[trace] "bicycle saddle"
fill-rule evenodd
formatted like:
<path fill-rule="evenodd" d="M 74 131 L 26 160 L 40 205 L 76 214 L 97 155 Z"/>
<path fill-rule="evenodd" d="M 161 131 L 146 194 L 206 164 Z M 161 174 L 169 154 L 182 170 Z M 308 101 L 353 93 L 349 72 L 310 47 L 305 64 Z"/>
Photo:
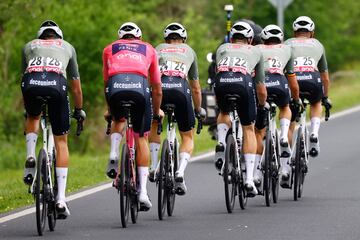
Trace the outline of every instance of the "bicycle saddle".
<path fill-rule="evenodd" d="M 237 94 L 227 94 L 226 93 L 225 98 L 227 102 L 237 101 L 241 99 L 241 97 Z"/>
<path fill-rule="evenodd" d="M 175 108 L 175 105 L 173 104 L 165 104 L 163 107 L 163 111 L 166 112 L 173 112 Z"/>
<path fill-rule="evenodd" d="M 130 108 L 135 105 L 135 102 L 130 100 L 128 101 L 121 101 L 120 103 L 122 107 L 126 108 Z"/>

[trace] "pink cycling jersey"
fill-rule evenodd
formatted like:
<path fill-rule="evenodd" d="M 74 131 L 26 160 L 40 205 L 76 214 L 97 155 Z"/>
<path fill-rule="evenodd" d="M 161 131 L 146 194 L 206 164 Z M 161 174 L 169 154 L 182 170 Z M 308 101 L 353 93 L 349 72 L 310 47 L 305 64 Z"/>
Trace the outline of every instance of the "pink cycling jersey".
<path fill-rule="evenodd" d="M 133 73 L 142 75 L 147 78 L 150 74 L 150 83 L 161 83 L 160 73 L 158 65 L 158 60 L 157 56 L 156 51 L 149 43 L 144 42 L 140 40 L 118 40 L 105 47 L 103 53 L 103 75 L 105 84 L 110 77 L 122 73 Z"/>

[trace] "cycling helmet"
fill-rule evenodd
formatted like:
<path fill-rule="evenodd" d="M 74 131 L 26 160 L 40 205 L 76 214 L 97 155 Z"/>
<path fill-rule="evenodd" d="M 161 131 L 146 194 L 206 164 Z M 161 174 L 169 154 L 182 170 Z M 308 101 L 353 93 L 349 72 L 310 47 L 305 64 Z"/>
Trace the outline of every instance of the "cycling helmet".
<path fill-rule="evenodd" d="M 230 38 L 232 39 L 235 34 L 240 34 L 244 36 L 246 38 L 252 40 L 254 36 L 254 32 L 251 26 L 247 23 L 243 21 L 242 21 L 235 23 L 232 27 L 230 31 Z"/>
<path fill-rule="evenodd" d="M 263 41 L 267 40 L 271 38 L 276 38 L 281 42 L 283 41 L 284 37 L 284 35 L 281 29 L 281 28 L 276 25 L 271 24 L 266 26 L 261 33 L 261 37 Z"/>
<path fill-rule="evenodd" d="M 63 34 L 61 30 L 57 24 L 54 21 L 50 20 L 45 20 L 40 26 L 40 28 L 37 34 L 37 37 L 40 38 L 42 34 L 43 34 L 45 30 L 52 29 L 62 40 L 63 38 Z"/>
<path fill-rule="evenodd" d="M 185 40 L 187 39 L 187 32 L 183 25 L 182 25 L 179 23 L 173 22 L 166 26 L 166 27 L 164 31 L 164 39 L 169 38 L 167 37 L 171 34 L 176 34 L 178 35 Z"/>
<path fill-rule="evenodd" d="M 141 38 L 142 34 L 142 32 L 141 30 L 135 23 L 131 22 L 127 22 L 123 24 L 122 24 L 119 29 L 118 31 L 118 35 L 121 40 L 125 35 L 131 35 L 135 37 L 136 38 Z"/>
<path fill-rule="evenodd" d="M 293 23 L 293 30 L 296 31 L 303 29 L 301 30 L 306 30 L 310 32 L 314 31 L 315 29 L 315 24 L 310 17 L 306 16 L 299 16 Z"/>

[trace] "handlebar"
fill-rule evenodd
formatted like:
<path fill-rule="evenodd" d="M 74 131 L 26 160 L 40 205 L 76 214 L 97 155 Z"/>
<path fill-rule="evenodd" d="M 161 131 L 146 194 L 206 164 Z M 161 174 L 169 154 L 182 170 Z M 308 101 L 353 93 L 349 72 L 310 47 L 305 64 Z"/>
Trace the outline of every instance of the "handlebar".
<path fill-rule="evenodd" d="M 158 118 L 157 120 L 158 124 L 157 129 L 157 133 L 159 136 L 162 132 L 163 128 L 162 127 L 162 123 L 161 118 Z"/>
<path fill-rule="evenodd" d="M 198 120 L 197 129 L 196 133 L 199 134 L 200 134 L 203 127 L 203 122 L 201 118 L 202 117 L 197 117 Z"/>
<path fill-rule="evenodd" d="M 330 109 L 326 107 L 325 108 L 325 121 L 328 121 L 330 117 Z"/>
<path fill-rule="evenodd" d="M 80 136 L 82 131 L 83 131 L 83 124 L 84 120 L 82 119 L 78 120 L 77 121 L 77 125 L 76 136 Z"/>
<path fill-rule="evenodd" d="M 110 114 L 108 117 L 106 117 L 107 124 L 106 135 L 109 135 L 111 131 L 111 127 L 112 117 Z"/>

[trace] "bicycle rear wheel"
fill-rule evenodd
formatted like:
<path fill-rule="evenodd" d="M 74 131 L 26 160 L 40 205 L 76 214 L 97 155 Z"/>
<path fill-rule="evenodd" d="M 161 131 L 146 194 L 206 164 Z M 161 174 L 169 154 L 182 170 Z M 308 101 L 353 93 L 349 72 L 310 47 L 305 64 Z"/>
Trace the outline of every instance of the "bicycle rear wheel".
<path fill-rule="evenodd" d="M 178 139 L 175 139 L 173 155 L 173 168 L 169 165 L 170 161 L 168 162 L 168 166 L 165 168 L 168 170 L 167 179 L 167 212 L 168 216 L 172 216 L 174 210 L 176 193 L 175 195 L 175 181 L 174 177 L 178 167 L 178 156 L 179 144 L 177 140 Z"/>
<path fill-rule="evenodd" d="M 46 168 L 46 153 L 44 149 L 41 149 L 38 156 L 37 163 L 36 179 L 35 188 L 36 213 L 37 230 L 40 237 L 41 236 L 42 236 L 45 228 L 46 222 L 47 207 L 46 200 L 45 191 L 46 193 L 46 188 L 44 180 L 45 175 L 43 179 L 43 168 Z"/>
<path fill-rule="evenodd" d="M 129 214 L 130 205 L 129 182 L 130 184 L 129 178 L 130 178 L 128 166 L 129 157 L 127 145 L 123 143 L 122 149 L 121 164 L 120 169 L 120 173 L 118 177 L 118 191 L 120 195 L 120 214 L 122 227 L 126 229 L 127 225 Z"/>
<path fill-rule="evenodd" d="M 135 224 L 137 221 L 139 209 L 138 195 L 137 194 L 136 189 L 133 189 L 129 192 L 131 192 L 131 196 L 130 199 L 131 199 L 130 204 L 130 210 L 132 223 Z M 135 165 L 133 166 L 135 173 L 135 182 L 139 183 L 138 182 L 138 178 L 137 169 Z M 129 170 L 132 168 L 128 168 Z M 129 181 L 130 183 L 130 178 Z"/>
<path fill-rule="evenodd" d="M 48 174 L 52 176 L 52 191 L 49 191 L 50 194 L 50 198 L 48 204 L 48 224 L 50 231 L 54 231 L 55 230 L 56 222 L 56 212 L 55 203 L 56 205 L 55 199 L 57 188 L 57 180 L 55 166 L 56 168 L 56 161 L 55 148 L 53 151 L 53 159 L 52 161 L 51 172 Z"/>
<path fill-rule="evenodd" d="M 306 173 L 305 174 L 306 162 L 307 154 L 305 144 L 306 139 L 308 137 L 303 135 L 301 139 L 301 153 L 300 164 L 299 181 L 298 198 L 301 198 L 302 196 L 303 189 Z"/>
<path fill-rule="evenodd" d="M 278 161 L 280 156 L 279 153 L 280 153 L 279 148 L 279 138 L 278 133 L 276 130 L 275 143 L 273 144 L 276 144 L 275 148 L 275 152 L 271 166 L 272 178 L 271 177 L 272 185 L 271 183 L 272 195 L 273 203 L 277 203 L 278 199 L 279 191 L 279 168 L 278 170 L 279 163 Z"/>
<path fill-rule="evenodd" d="M 244 176 L 245 172 L 242 168 L 241 165 L 246 163 L 240 161 L 240 166 L 239 165 L 240 171 L 240 176 L 238 176 L 239 180 L 238 181 L 238 195 L 240 207 L 243 211 L 246 207 L 247 203 L 247 199 L 246 192 L 244 184 L 245 184 L 245 178 Z"/>
<path fill-rule="evenodd" d="M 227 140 L 225 154 L 225 159 L 223 175 L 224 183 L 225 194 L 225 198 L 226 206 L 228 213 L 232 213 L 234 207 L 237 188 L 236 183 L 236 176 L 234 168 L 236 165 L 235 166 L 236 156 L 236 142 L 233 136 L 232 135 L 228 135 Z"/>
<path fill-rule="evenodd" d="M 296 201 L 298 200 L 300 185 L 301 184 L 300 181 L 301 168 L 300 163 L 301 159 L 302 145 L 301 140 L 302 142 L 302 135 L 300 127 L 298 130 L 297 137 L 296 146 L 295 151 L 296 151 L 295 155 L 294 164 L 295 165 L 294 172 L 294 184 L 293 195 L 294 201 Z"/>
<path fill-rule="evenodd" d="M 167 175 L 165 167 L 166 166 L 165 162 L 169 162 L 169 146 L 168 141 L 166 138 L 163 142 L 162 146 L 161 157 L 158 176 L 158 216 L 159 220 L 163 220 L 163 217 L 165 213 L 166 206 L 167 200 L 166 181 Z"/>
<path fill-rule="evenodd" d="M 270 130 L 267 130 L 266 133 L 265 150 L 264 167 L 263 188 L 266 206 L 270 207 L 271 183 L 271 177 L 270 162 L 272 161 L 273 153 L 272 139 Z"/>

